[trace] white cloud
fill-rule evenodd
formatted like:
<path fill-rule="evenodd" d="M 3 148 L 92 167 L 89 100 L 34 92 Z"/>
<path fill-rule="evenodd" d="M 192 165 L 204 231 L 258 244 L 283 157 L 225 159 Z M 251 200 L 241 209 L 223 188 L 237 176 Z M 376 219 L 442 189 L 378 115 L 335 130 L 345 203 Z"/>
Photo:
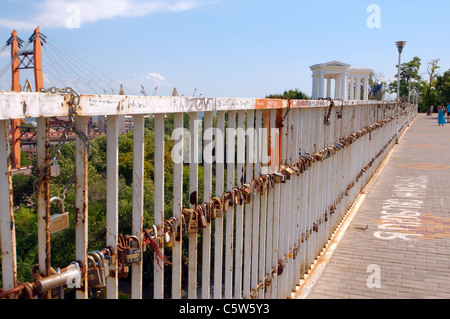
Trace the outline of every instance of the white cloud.
<path fill-rule="evenodd" d="M 47 28 L 72 28 L 81 27 L 86 23 L 92 23 L 101 20 L 111 19 L 119 17 L 124 17 L 129 18 L 143 16 L 159 12 L 178 12 L 190 10 L 198 8 L 210 3 L 215 2 L 215 0 L 148 0 L 144 1 L 132 0 L 98 0 L 94 1 L 90 0 L 43 0 L 43 2 L 33 4 L 36 8 L 37 12 L 31 16 L 25 19 L 0 18 L 0 27 L 23 29 L 34 29 L 37 25 Z"/>
<path fill-rule="evenodd" d="M 155 82 L 163 83 L 165 82 L 165 78 L 161 75 L 157 73 L 152 73 L 150 72 L 146 74 L 148 75 L 143 76 L 145 79 L 154 81 Z"/>

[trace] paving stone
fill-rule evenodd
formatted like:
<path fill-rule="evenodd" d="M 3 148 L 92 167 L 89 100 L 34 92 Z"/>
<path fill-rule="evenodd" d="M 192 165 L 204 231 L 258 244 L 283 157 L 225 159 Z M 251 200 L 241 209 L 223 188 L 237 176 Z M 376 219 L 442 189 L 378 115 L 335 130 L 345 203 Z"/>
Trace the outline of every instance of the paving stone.
<path fill-rule="evenodd" d="M 437 118 L 419 114 L 393 150 L 389 160 L 375 180 L 371 181 L 369 186 L 365 188 L 366 196 L 353 221 L 330 260 L 324 272 L 309 295 L 309 299 L 360 299 L 364 298 L 377 299 L 450 299 L 450 197 L 447 193 L 450 179 L 450 165 L 446 154 L 450 154 L 450 124 L 443 127 L 437 126 Z M 389 231 L 401 234 L 408 240 L 397 238 L 390 240 L 374 237 L 376 231 Z M 368 269 L 370 265 L 379 266 L 380 287 L 376 288 L 367 287 L 376 274 Z M 367 225 L 366 230 L 361 230 L 357 225 Z M 434 136 L 448 136 L 437 140 Z M 383 218 L 389 215 L 391 219 Z"/>

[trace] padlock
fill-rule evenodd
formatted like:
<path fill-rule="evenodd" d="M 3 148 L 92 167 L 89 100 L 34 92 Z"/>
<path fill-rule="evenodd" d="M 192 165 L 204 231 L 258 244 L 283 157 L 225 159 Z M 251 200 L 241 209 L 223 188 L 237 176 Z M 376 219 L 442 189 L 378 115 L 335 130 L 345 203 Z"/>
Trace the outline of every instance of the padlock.
<path fill-rule="evenodd" d="M 174 231 L 174 230 L 176 226 L 176 219 L 175 217 L 171 217 L 170 219 L 165 221 L 164 224 L 165 224 L 164 241 L 164 246 L 167 247 L 173 247 L 176 240 L 176 234 Z M 172 223 L 171 220 L 173 220 L 175 224 L 175 227 Z"/>
<path fill-rule="evenodd" d="M 259 179 L 259 193 L 262 195 L 266 193 L 266 181 L 264 177 L 262 175 Z"/>
<path fill-rule="evenodd" d="M 186 233 L 189 234 L 194 234 L 198 233 L 198 218 L 197 213 L 194 209 L 190 209 L 184 208 L 181 213 L 185 216 L 186 226 L 187 226 Z"/>
<path fill-rule="evenodd" d="M 125 251 L 125 264 L 129 265 L 133 263 L 136 263 L 141 261 L 141 252 L 140 241 L 138 237 L 134 235 L 130 235 L 132 236 L 127 236 L 126 239 L 129 242 Z M 136 243 L 136 247 L 132 247 L 132 242 Z M 155 234 L 155 237 L 157 237 L 157 234 Z"/>
<path fill-rule="evenodd" d="M 203 229 L 207 227 L 207 225 L 206 214 L 205 209 L 203 205 L 198 205 L 196 213 L 197 211 L 198 223 L 198 228 L 201 229 L 199 228 Z"/>
<path fill-rule="evenodd" d="M 87 254 L 89 255 L 87 257 L 90 262 L 90 266 L 88 261 L 88 267 L 87 276 L 88 284 L 89 288 L 103 288 L 107 285 L 106 284 L 102 279 L 103 276 L 100 269 L 97 264 L 97 263 L 91 254 Z"/>
<path fill-rule="evenodd" d="M 229 197 L 229 193 L 224 193 L 221 197 L 222 207 L 224 212 L 227 211 L 230 206 Z"/>
<path fill-rule="evenodd" d="M 50 166 L 50 176 L 52 177 L 56 177 L 60 175 L 60 166 L 57 161 L 55 157 L 51 163 Z"/>
<path fill-rule="evenodd" d="M 218 197 L 213 197 L 211 200 L 212 205 L 211 206 L 211 214 L 212 218 L 221 218 L 223 215 L 223 203 L 221 197 L 220 197 L 216 196 Z"/>
<path fill-rule="evenodd" d="M 50 200 L 50 204 L 54 201 L 58 201 L 60 204 L 60 213 L 56 214 L 50 216 L 50 234 L 52 234 L 61 230 L 66 229 L 69 227 L 69 213 L 65 211 L 64 205 L 64 201 L 61 198 L 57 197 L 52 197 Z"/>
<path fill-rule="evenodd" d="M 233 191 L 229 191 L 225 193 L 226 200 L 227 204 L 228 207 L 224 208 L 224 210 L 226 210 L 234 206 L 234 195 Z"/>
<path fill-rule="evenodd" d="M 176 240 L 179 241 L 181 240 L 181 236 L 183 236 L 187 234 L 187 228 L 186 219 L 184 215 L 181 215 L 181 221 L 178 227 L 177 233 Z"/>
<path fill-rule="evenodd" d="M 129 272 L 129 266 L 123 263 L 122 262 L 119 266 L 119 269 L 118 274 L 117 274 L 119 279 L 124 279 L 128 278 Z"/>
<path fill-rule="evenodd" d="M 110 262 L 109 264 L 109 259 L 106 259 L 106 256 L 99 250 L 95 250 L 94 253 L 97 253 L 100 257 L 102 259 L 102 263 L 103 263 L 105 277 L 108 277 L 109 275 L 109 268 Z"/>
<path fill-rule="evenodd" d="M 98 251 L 94 252 L 95 251 L 87 253 L 89 254 L 87 255 L 90 256 L 96 261 L 97 265 L 97 269 L 99 270 L 100 278 L 101 283 L 103 287 L 106 287 L 106 276 L 105 261 L 104 256 L 101 252 L 99 255 Z M 98 288 L 103 288 L 101 287 L 95 287 Z"/>
<path fill-rule="evenodd" d="M 116 265 L 115 264 L 115 257 L 112 252 L 112 249 L 109 247 L 105 248 L 104 248 L 102 252 L 105 259 L 105 265 L 107 262 L 108 266 L 108 271 L 105 271 L 107 277 L 110 276 L 111 272 Z"/>
<path fill-rule="evenodd" d="M 251 203 L 252 197 L 252 193 L 251 186 L 247 184 L 244 184 L 242 188 L 240 190 L 241 194 L 241 198 L 242 198 L 244 204 L 248 204 Z"/>
<path fill-rule="evenodd" d="M 233 191 L 234 205 L 241 205 L 243 204 L 243 200 L 242 195 L 240 190 L 241 189 L 236 187 L 232 189 L 234 190 Z"/>
<path fill-rule="evenodd" d="M 204 208 L 206 220 L 209 224 L 210 222 L 211 224 L 212 216 L 211 210 L 212 206 L 211 202 L 207 202 L 209 203 L 204 203 L 202 204 Z"/>

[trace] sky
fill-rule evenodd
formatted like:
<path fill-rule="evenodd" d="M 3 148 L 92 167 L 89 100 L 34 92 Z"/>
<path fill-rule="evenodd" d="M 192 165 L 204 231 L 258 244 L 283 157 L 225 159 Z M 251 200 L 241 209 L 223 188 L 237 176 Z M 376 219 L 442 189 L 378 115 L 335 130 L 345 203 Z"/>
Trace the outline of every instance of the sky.
<path fill-rule="evenodd" d="M 10 68 L 10 48 L 4 46 L 14 28 L 26 43 L 36 27 L 48 38 L 43 49 L 44 86 L 74 86 L 89 93 L 117 93 L 121 83 L 125 86 L 125 94 L 170 95 L 175 87 L 180 95 L 189 96 L 263 98 L 267 95 L 297 88 L 311 96 L 312 88 L 311 65 L 337 60 L 349 64 L 353 67 L 369 67 L 382 80 L 393 79 L 397 72 L 398 53 L 395 41 L 408 41 L 401 57 L 404 63 L 417 56 L 422 60 L 421 72 L 425 74 L 428 60 L 439 59 L 440 73 L 450 70 L 450 42 L 448 37 L 450 4 L 449 0 L 397 0 L 393 1 L 377 0 L 318 0 L 314 1 L 292 0 L 111 0 L 34 0 L 0 0 L 0 90 L 9 90 L 11 81 Z M 21 83 L 34 76 L 30 70 L 22 70 Z M 81 70 L 91 70 L 89 81 L 81 74 L 75 74 Z M 72 70 L 62 57 L 71 57 Z"/>

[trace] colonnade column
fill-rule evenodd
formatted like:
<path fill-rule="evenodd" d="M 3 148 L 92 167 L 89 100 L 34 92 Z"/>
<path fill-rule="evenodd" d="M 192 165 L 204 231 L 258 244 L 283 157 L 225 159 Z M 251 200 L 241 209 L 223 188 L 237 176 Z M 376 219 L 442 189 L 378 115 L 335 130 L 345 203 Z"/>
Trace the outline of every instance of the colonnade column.
<path fill-rule="evenodd" d="M 349 96 L 350 100 L 354 100 L 355 98 L 355 90 L 354 86 L 355 82 L 355 78 L 351 77 L 350 76 L 349 85 L 350 92 Z"/>
<path fill-rule="evenodd" d="M 355 99 L 357 100 L 361 100 L 361 78 L 359 77 L 356 78 L 355 93 Z"/>
<path fill-rule="evenodd" d="M 369 78 L 367 77 L 365 78 L 364 79 L 364 100 L 368 100 L 369 98 Z"/>
<path fill-rule="evenodd" d="M 319 93 L 318 91 L 319 97 L 324 97 L 324 76 L 325 75 L 321 74 L 319 76 Z"/>
<path fill-rule="evenodd" d="M 326 97 L 328 98 L 331 98 L 331 80 L 332 80 L 331 78 L 327 78 L 327 92 L 326 95 L 327 93 Z"/>

